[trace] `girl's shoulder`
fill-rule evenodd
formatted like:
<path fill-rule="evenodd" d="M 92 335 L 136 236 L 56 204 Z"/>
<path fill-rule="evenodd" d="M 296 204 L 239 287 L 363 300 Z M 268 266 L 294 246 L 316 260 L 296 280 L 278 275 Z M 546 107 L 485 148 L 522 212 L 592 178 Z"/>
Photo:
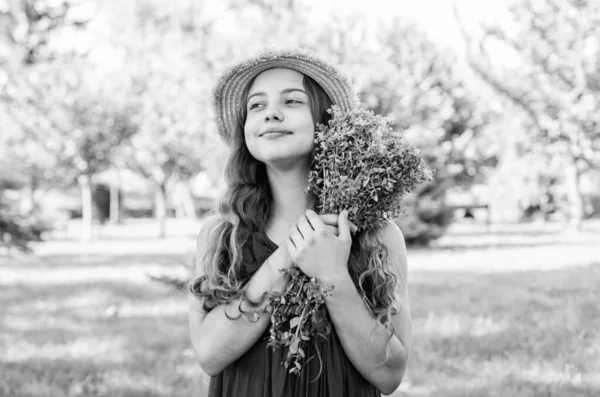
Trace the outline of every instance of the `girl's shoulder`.
<path fill-rule="evenodd" d="M 392 244 L 396 244 L 401 243 L 401 245 L 405 246 L 404 236 L 401 230 L 397 224 L 391 220 L 387 220 L 384 226 L 378 230 L 378 237 L 384 242 Z"/>
<path fill-rule="evenodd" d="M 406 274 L 407 270 L 407 253 L 405 240 L 402 231 L 396 223 L 390 220 L 388 220 L 384 226 L 378 231 L 378 236 L 380 240 L 388 249 L 388 258 L 392 259 L 391 262 L 396 272 L 402 274 Z"/>

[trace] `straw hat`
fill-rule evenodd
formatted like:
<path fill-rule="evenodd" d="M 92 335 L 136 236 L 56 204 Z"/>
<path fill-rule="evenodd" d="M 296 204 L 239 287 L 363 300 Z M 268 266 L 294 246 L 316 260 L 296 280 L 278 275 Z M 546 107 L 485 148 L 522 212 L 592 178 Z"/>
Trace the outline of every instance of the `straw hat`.
<path fill-rule="evenodd" d="M 219 79 L 214 89 L 213 96 L 213 102 L 218 131 L 222 138 L 229 144 L 231 140 L 231 133 L 235 130 L 236 113 L 245 99 L 242 97 L 245 89 L 257 75 L 268 69 L 281 67 L 296 70 L 314 79 L 323 89 L 335 105 L 339 106 L 343 110 L 350 110 L 358 106 L 358 100 L 348 80 L 334 63 L 325 61 L 314 54 L 305 50 L 280 50 L 278 51 L 266 51 L 233 66 L 226 70 Z"/>

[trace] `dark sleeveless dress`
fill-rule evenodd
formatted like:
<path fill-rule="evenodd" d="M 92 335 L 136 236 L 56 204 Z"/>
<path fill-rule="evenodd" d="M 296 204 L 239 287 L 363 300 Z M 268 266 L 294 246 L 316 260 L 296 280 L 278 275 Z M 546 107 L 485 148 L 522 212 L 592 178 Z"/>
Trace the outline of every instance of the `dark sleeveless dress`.
<path fill-rule="evenodd" d="M 282 363 L 288 351 L 283 348 L 266 348 L 270 330 L 268 328 L 259 340 L 240 358 L 210 380 L 208 397 L 364 397 L 381 396 L 380 392 L 357 371 L 347 357 L 334 329 L 327 339 L 319 341 L 315 344 L 307 343 L 306 358 L 314 356 L 314 358 L 304 362 L 302 372 L 298 375 L 289 373 Z M 244 253 L 248 273 L 252 274 L 278 247 L 264 232 L 254 233 Z M 321 358 L 319 363 L 319 353 Z"/>

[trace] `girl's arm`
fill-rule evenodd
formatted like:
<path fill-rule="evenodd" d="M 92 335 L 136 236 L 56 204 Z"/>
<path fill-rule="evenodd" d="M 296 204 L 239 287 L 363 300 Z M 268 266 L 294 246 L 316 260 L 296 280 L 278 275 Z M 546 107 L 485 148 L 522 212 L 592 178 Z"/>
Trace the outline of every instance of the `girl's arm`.
<path fill-rule="evenodd" d="M 239 299 L 226 306 L 221 305 L 214 308 L 209 312 L 203 311 L 203 302 L 196 297 L 190 295 L 189 316 L 189 325 L 191 341 L 200 365 L 208 375 L 214 376 L 245 353 L 261 336 L 267 328 L 271 317 L 267 315 L 261 315 L 256 322 L 251 322 L 238 312 Z M 269 257 L 246 284 L 246 294 L 250 300 L 257 301 L 268 291 L 282 292 L 287 285 L 288 277 L 282 273 L 279 269 L 289 268 L 293 263 L 285 247 L 280 247 Z M 202 258 L 208 240 L 206 234 L 201 231 L 197 244 L 196 254 L 198 258 Z M 204 272 L 203 265 L 198 263 L 196 269 L 197 276 L 202 276 Z M 248 310 L 247 302 L 242 302 L 242 310 Z M 225 313 L 226 309 L 228 315 L 237 319 L 229 319 Z M 268 304 L 268 299 L 264 299 L 263 306 Z"/>
<path fill-rule="evenodd" d="M 401 294 L 395 298 L 400 311 L 391 318 L 395 329 L 393 334 L 380 325 L 363 301 L 352 281 L 348 269 L 348 261 L 352 241 L 347 209 L 338 216 L 338 236 L 327 231 L 325 225 L 314 211 L 308 210 L 290 231 L 290 236 L 285 242 L 292 259 L 304 273 L 310 277 L 316 277 L 335 286 L 332 296 L 326 298 L 326 304 L 335 329 L 348 358 L 360 373 L 384 394 L 391 394 L 401 382 L 408 359 L 411 340 L 411 320 L 406 281 L 407 269 L 406 249 L 401 230 L 392 222 L 388 222 L 380 233 L 381 241 L 388 247 L 388 260 L 399 281 Z"/>
<path fill-rule="evenodd" d="M 365 304 L 354 285 L 348 273 L 343 273 L 335 279 L 323 280 L 336 285 L 332 295 L 326 299 L 326 304 L 336 332 L 349 359 L 358 371 L 384 394 L 391 394 L 397 389 L 403 377 L 409 356 L 411 340 L 411 318 L 406 281 L 407 277 L 407 262 L 404 238 L 398 226 L 389 221 L 387 226 L 382 230 L 381 235 L 382 242 L 388 247 L 388 259 L 398 279 L 401 293 L 397 300 L 397 304 L 400 309 L 399 313 L 392 316 L 394 332 L 390 339 L 390 332 L 381 325 Z"/>

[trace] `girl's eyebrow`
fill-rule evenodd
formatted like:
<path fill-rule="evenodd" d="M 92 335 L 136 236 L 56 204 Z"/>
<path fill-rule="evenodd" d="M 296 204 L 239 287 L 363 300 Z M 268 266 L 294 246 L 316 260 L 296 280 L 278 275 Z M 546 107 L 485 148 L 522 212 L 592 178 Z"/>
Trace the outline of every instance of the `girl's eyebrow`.
<path fill-rule="evenodd" d="M 306 93 L 303 89 L 297 88 L 287 88 L 285 89 L 284 89 L 279 93 L 284 94 L 285 94 L 296 91 L 303 93 L 306 95 Z M 264 92 L 258 92 L 248 96 L 247 100 L 249 101 L 252 97 L 257 96 L 266 96 L 266 93 Z"/>

